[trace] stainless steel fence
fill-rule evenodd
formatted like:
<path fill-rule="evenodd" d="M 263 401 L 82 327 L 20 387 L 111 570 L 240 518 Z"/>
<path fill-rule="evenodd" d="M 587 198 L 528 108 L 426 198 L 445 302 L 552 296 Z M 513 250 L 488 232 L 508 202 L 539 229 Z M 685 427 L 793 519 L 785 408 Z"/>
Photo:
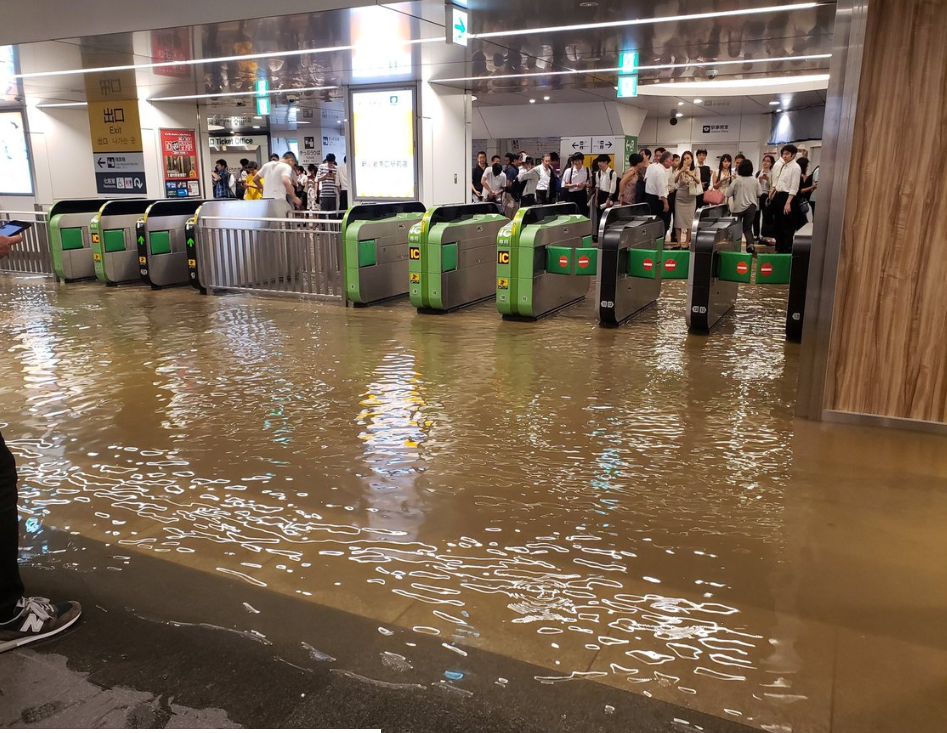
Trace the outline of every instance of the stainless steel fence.
<path fill-rule="evenodd" d="M 305 215 L 284 217 L 255 217 L 243 219 L 232 216 L 207 216 L 202 212 L 197 221 L 196 236 L 200 283 L 208 292 L 231 291 L 300 296 L 326 300 L 343 300 L 341 219 L 328 219 Z"/>
<path fill-rule="evenodd" d="M 33 222 L 33 226 L 23 232 L 23 242 L 14 246 L 10 255 L 0 260 L 0 272 L 53 276 L 53 270 L 49 242 L 48 228 L 45 213 L 36 211 L 4 211 L 0 213 L 0 218 L 4 221 L 13 219 Z"/>

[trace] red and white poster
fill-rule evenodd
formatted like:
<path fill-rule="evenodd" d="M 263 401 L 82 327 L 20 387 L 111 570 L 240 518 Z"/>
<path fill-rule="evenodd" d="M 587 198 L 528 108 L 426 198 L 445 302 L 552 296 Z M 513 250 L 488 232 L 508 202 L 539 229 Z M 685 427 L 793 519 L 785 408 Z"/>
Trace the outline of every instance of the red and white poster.
<path fill-rule="evenodd" d="M 196 132 L 192 130 L 175 130 L 161 129 L 161 141 L 167 197 L 172 198 L 196 197 L 200 195 L 198 162 L 197 157 Z"/>
<path fill-rule="evenodd" d="M 189 29 L 185 27 L 174 28 L 151 31 L 152 61 L 156 63 L 181 62 L 191 60 L 190 49 Z M 191 66 L 183 65 L 162 66 L 156 67 L 152 71 L 157 75 L 181 78 L 188 78 L 192 73 Z"/>

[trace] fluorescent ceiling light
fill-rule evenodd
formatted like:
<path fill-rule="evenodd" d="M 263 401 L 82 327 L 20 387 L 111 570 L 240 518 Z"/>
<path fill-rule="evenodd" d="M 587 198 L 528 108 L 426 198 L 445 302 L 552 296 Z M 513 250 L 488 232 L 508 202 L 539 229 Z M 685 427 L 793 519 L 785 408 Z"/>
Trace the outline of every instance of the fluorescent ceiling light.
<path fill-rule="evenodd" d="M 778 106 L 780 103 L 777 101 L 772 101 L 768 103 L 771 106 Z"/>
<path fill-rule="evenodd" d="M 828 81 L 830 77 L 826 74 L 785 76 L 777 77 L 759 77 L 748 79 L 739 79 L 693 82 L 674 82 L 651 84 L 641 88 L 641 93 L 647 93 L 647 90 L 654 89 L 668 90 L 669 92 L 696 91 L 711 92 L 721 90 L 739 90 L 777 87 L 782 85 L 801 84 L 815 84 Z"/>
<path fill-rule="evenodd" d="M 37 104 L 36 107 L 40 109 L 45 108 L 59 108 L 82 107 L 87 107 L 88 103 L 86 102 L 68 102 L 66 103 L 45 103 Z"/>
<path fill-rule="evenodd" d="M 66 75 L 148 69 L 195 66 L 202 64 L 220 63 L 230 61 L 242 61 L 299 56 L 309 54 L 320 54 L 356 50 L 356 45 L 339 46 L 310 49 L 303 49 L 252 54 L 216 57 L 166 62 L 121 65 L 113 66 L 24 73 L 15 75 L 14 78 L 23 79 Z M 411 45 L 445 41 L 442 35 L 434 38 L 414 39 L 402 42 L 406 45 Z"/>
<path fill-rule="evenodd" d="M 751 59 L 742 59 L 727 61 L 695 62 L 642 66 L 635 67 L 635 72 L 644 71 L 669 70 L 683 68 L 692 68 L 715 67 L 734 65 L 749 65 L 780 62 L 787 62 L 830 59 L 832 54 L 813 54 L 809 55 Z M 621 67 L 610 67 L 604 68 L 583 70 L 577 69 L 568 69 L 560 71 L 547 71 L 451 78 L 443 79 L 430 79 L 431 83 L 450 83 L 455 82 L 537 77 L 542 76 L 558 76 L 584 74 L 609 73 L 615 73 L 623 71 Z"/>
<path fill-rule="evenodd" d="M 321 86 L 317 87 L 295 88 L 289 89 L 271 90 L 265 93 L 259 93 L 251 90 L 238 92 L 229 92 L 202 94 L 186 95 L 163 97 L 153 97 L 146 100 L 151 102 L 160 101 L 176 101 L 194 99 L 226 97 L 239 97 L 244 96 L 251 97 L 267 97 L 282 94 L 293 94 L 301 92 L 338 89 L 338 86 Z"/>
<path fill-rule="evenodd" d="M 526 35 L 587 30 L 591 29 L 612 28 L 686 21 L 786 12 L 810 9 L 829 4 L 818 2 L 808 2 L 803 3 L 784 5 L 776 5 L 758 8 L 750 8 L 727 11 L 699 13 L 596 23 L 592 23 L 492 32 L 476 34 L 470 34 L 470 38 L 478 38 L 482 39 Z"/>

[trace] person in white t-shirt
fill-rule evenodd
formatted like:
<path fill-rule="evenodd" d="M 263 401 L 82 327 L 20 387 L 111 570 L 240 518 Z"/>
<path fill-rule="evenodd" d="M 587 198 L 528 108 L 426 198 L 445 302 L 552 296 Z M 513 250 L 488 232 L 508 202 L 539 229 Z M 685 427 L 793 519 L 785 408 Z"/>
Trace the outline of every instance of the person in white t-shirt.
<path fill-rule="evenodd" d="M 295 162 L 295 156 L 290 151 L 283 155 L 282 160 L 269 162 L 262 166 L 254 177 L 254 184 L 263 186 L 262 198 L 278 199 L 283 198 L 295 206 L 301 206 L 301 201 L 295 194 L 293 179 L 293 166 Z"/>
<path fill-rule="evenodd" d="M 482 178 L 483 188 L 483 199 L 486 201 L 491 201 L 496 204 L 500 213 L 503 214 L 503 194 L 506 188 L 507 182 L 507 178 L 503 170 L 503 166 L 498 162 L 494 162 L 493 166 L 487 169 Z"/>

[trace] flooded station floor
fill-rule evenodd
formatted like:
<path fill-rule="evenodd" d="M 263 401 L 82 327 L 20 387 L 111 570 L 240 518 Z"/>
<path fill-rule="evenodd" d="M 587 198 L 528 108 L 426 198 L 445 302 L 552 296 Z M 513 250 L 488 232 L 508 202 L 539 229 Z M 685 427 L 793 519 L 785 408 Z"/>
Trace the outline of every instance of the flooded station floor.
<path fill-rule="evenodd" d="M 783 341 L 785 288 L 744 288 L 735 313 L 710 337 L 689 336 L 683 321 L 684 283 L 667 283 L 660 304 L 620 330 L 600 329 L 587 304 L 538 323 L 504 323 L 490 303 L 447 316 L 418 316 L 406 301 L 367 309 L 236 296 L 203 297 L 188 289 L 166 291 L 0 278 L 0 394 L 4 435 L 19 460 L 24 545 L 32 566 L 64 571 L 135 573 L 135 560 L 145 554 L 167 563 L 170 586 L 178 564 L 237 582 L 222 605 L 241 606 L 240 588 L 260 589 L 370 618 L 387 649 L 380 660 L 332 660 L 351 675 L 408 685 L 437 679 L 461 691 L 486 653 L 543 667 L 531 685 L 593 685 L 620 696 L 633 693 L 774 733 L 947 730 L 947 454 L 943 437 L 803 423 L 792 417 L 800 347 Z M 441 643 L 436 669 L 411 664 L 412 650 L 421 638 Z M 105 544 L 112 558 L 105 567 L 84 554 L 82 538 Z M 332 639 L 305 638 L 314 658 L 333 655 Z M 502 668 L 489 670 L 499 689 L 507 683 Z M 75 540 L 46 542 L 56 532 Z"/>

